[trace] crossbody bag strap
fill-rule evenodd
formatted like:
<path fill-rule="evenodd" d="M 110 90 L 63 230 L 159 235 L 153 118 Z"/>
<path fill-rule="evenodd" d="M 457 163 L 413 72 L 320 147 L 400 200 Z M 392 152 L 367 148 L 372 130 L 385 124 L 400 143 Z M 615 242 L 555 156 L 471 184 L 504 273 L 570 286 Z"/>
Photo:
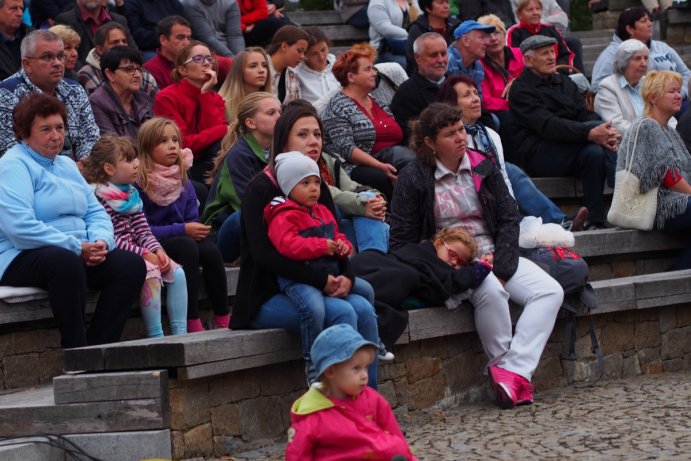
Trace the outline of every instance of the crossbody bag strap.
<path fill-rule="evenodd" d="M 633 150 L 629 150 L 629 159 L 627 167 L 626 165 L 626 170 L 630 172 L 633 162 L 633 158 L 635 155 L 638 136 L 640 128 L 644 120 L 640 120 L 637 125 L 636 128 L 633 145 Z M 627 145 L 630 147 L 631 142 L 629 137 L 629 141 Z"/>

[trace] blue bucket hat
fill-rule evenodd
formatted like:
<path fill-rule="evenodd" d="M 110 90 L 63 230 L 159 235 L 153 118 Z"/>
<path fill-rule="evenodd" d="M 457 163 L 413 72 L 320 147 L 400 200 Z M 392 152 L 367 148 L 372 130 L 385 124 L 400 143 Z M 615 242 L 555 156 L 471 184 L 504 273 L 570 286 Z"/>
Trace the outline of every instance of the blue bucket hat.
<path fill-rule="evenodd" d="M 317 377 L 321 377 L 324 372 L 332 365 L 344 362 L 350 359 L 358 349 L 364 346 L 378 347 L 375 343 L 366 340 L 348 324 L 337 324 L 322 331 L 315 340 L 311 348 L 311 358 L 317 373 Z"/>
<path fill-rule="evenodd" d="M 490 33 L 494 32 L 496 28 L 493 26 L 482 24 L 474 20 L 466 20 L 461 23 L 454 31 L 454 38 L 457 40 L 462 36 L 474 30 L 480 30 L 485 32 Z"/>

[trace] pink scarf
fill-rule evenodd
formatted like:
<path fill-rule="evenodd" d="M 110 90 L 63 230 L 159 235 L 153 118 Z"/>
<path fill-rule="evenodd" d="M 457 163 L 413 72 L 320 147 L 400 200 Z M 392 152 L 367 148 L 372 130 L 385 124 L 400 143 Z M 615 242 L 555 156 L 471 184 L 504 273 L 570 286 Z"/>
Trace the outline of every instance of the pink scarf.
<path fill-rule="evenodd" d="M 147 193 L 148 197 L 155 203 L 160 206 L 168 206 L 177 200 L 180 196 L 183 189 L 180 168 L 177 164 L 167 167 L 157 163 L 153 163 L 153 167 L 148 173 L 148 181 L 149 185 Z M 191 167 L 192 163 L 192 153 L 190 149 L 181 149 L 181 155 L 184 163 L 187 168 Z"/>

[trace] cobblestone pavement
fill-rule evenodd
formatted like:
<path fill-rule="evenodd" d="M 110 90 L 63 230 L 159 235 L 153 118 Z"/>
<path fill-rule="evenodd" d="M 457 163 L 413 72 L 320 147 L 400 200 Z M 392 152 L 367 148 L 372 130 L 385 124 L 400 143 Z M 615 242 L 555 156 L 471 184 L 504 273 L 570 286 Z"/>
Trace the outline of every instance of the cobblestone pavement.
<path fill-rule="evenodd" d="M 644 376 L 605 382 L 594 388 L 555 388 L 537 394 L 533 405 L 510 410 L 499 410 L 489 401 L 404 414 L 398 418 L 414 453 L 421 460 L 525 460 L 548 459 L 593 460 L 691 460 L 691 372 Z M 245 460 L 282 460 L 283 445 L 278 443 L 269 447 L 240 454 L 224 459 Z"/>

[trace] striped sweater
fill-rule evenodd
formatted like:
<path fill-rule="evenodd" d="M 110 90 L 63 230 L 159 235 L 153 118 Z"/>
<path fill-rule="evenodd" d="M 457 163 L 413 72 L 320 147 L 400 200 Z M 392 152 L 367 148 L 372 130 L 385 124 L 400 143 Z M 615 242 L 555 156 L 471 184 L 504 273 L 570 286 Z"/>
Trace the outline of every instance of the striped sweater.
<path fill-rule="evenodd" d="M 111 218 L 113 225 L 117 249 L 118 248 L 133 252 L 139 255 L 143 255 L 150 252 L 154 252 L 162 248 L 160 244 L 152 232 L 143 211 L 131 214 L 118 213 L 104 201 L 99 198 L 99 201 L 103 206 Z"/>

